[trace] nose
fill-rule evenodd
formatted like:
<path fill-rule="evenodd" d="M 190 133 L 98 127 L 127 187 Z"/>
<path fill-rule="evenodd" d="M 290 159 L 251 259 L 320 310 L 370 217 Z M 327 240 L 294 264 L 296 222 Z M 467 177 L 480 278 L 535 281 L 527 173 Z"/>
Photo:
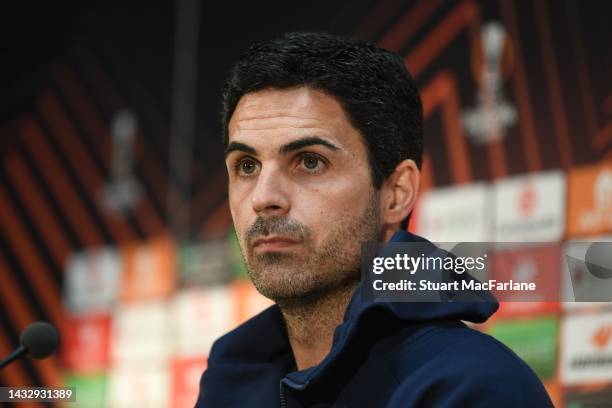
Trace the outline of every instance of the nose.
<path fill-rule="evenodd" d="M 253 191 L 252 198 L 252 207 L 256 214 L 260 216 L 275 216 L 286 215 L 290 208 L 288 193 L 286 188 L 286 184 L 282 177 L 280 171 L 271 165 L 266 168 L 262 168 L 258 177 L 257 183 Z"/>

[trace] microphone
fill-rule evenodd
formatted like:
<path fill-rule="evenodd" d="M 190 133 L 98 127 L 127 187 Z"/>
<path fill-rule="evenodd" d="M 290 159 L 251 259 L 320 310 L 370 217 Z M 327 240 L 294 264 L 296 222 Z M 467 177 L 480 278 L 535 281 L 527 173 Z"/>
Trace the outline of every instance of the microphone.
<path fill-rule="evenodd" d="M 31 324 L 23 330 L 20 336 L 20 346 L 8 356 L 0 362 L 0 368 L 2 368 L 14 360 L 25 354 L 36 359 L 41 359 L 50 355 L 58 348 L 60 341 L 59 334 L 56 328 L 49 323 L 40 321 Z"/>

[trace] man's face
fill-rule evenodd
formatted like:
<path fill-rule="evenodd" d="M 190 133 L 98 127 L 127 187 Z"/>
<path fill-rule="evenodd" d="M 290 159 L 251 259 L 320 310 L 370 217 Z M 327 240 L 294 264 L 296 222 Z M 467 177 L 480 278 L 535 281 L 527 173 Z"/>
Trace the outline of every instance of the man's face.
<path fill-rule="evenodd" d="M 241 249 L 254 284 L 263 295 L 275 300 L 310 298 L 359 280 L 361 242 L 380 239 L 381 222 L 378 193 L 372 185 L 366 148 L 358 131 L 351 125 L 339 103 L 327 94 L 301 87 L 285 90 L 269 89 L 247 94 L 240 99 L 229 123 L 226 162 L 229 175 L 229 203 Z"/>

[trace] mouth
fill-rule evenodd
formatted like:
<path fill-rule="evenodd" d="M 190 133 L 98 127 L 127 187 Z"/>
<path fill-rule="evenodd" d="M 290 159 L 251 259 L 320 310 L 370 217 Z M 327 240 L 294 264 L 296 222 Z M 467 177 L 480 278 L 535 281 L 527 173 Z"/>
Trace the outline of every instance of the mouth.
<path fill-rule="evenodd" d="M 284 249 L 292 248 L 302 243 L 293 239 L 277 236 L 271 236 L 269 237 L 256 239 L 253 243 L 253 249 L 258 252 L 273 251 L 286 250 Z"/>

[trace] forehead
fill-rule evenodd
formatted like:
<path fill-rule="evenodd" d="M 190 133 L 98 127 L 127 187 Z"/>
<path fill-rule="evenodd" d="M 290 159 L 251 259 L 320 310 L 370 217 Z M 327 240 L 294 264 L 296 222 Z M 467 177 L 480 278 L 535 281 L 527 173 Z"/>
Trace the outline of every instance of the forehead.
<path fill-rule="evenodd" d="M 278 140 L 284 142 L 305 134 L 314 135 L 327 138 L 347 147 L 362 143 L 359 133 L 350 123 L 343 109 L 336 99 L 323 92 L 304 87 L 286 89 L 266 89 L 244 95 L 239 101 L 228 125 L 229 142 L 235 141 L 246 142 L 253 144 L 259 143 L 274 144 Z"/>

